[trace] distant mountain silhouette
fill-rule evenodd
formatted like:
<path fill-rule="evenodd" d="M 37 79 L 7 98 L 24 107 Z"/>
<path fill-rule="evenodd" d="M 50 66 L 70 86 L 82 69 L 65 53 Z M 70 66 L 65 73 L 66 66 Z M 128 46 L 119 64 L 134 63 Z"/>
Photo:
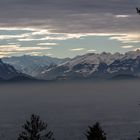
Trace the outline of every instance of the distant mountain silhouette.
<path fill-rule="evenodd" d="M 8 64 L 4 63 L 0 58 L 0 82 L 8 82 L 12 81 L 10 82 L 19 81 L 33 81 L 37 80 L 37 79 L 30 76 L 26 74 L 24 74 L 17 70 L 12 66 Z"/>
<path fill-rule="evenodd" d="M 124 54 L 117 53 L 113 54 L 104 52 L 100 54 L 91 53 L 75 57 L 76 58 L 68 59 L 60 59 L 48 57 L 40 57 L 24 56 L 17 58 L 19 57 L 3 58 L 3 60 L 4 60 L 13 65 L 6 64 L 1 61 L 0 62 L 0 77 L 4 79 L 23 80 L 25 81 L 30 79 L 30 80 L 34 79 L 49 80 L 53 81 L 54 80 L 70 80 L 89 79 L 93 80 L 100 79 L 135 79 L 140 78 L 140 51 L 138 50 L 136 51 L 131 51 Z M 20 67 L 22 70 L 20 71 L 15 69 L 13 66 Z M 32 73 L 30 78 L 27 73 Z M 23 74 L 23 71 L 25 71 L 25 74 Z M 48 63 L 47 58 L 50 62 Z M 50 63 L 52 61 L 55 63 Z M 44 60 L 43 62 L 41 61 Z M 36 78 L 31 78 L 34 77 Z M 22 68 L 23 65 L 23 69 Z"/>
<path fill-rule="evenodd" d="M 3 62 L 4 62 L 11 65 L 17 70 L 28 75 L 34 76 L 38 75 L 41 71 L 43 71 L 47 69 L 51 66 L 58 65 L 65 62 L 69 60 L 69 58 L 62 59 L 49 57 L 50 56 L 35 56 L 26 55 L 22 56 L 15 56 L 2 58 Z"/>
<path fill-rule="evenodd" d="M 11 82 L 10 81 L 14 82 L 27 81 L 36 81 L 38 80 L 32 77 L 23 75 L 18 75 L 20 76 L 16 76 L 12 78 L 7 80 L 7 81 Z"/>
<path fill-rule="evenodd" d="M 96 54 L 92 53 L 80 56 L 78 56 L 60 65 L 50 67 L 50 68 L 43 71 L 37 76 L 40 77 L 40 78 L 49 80 L 56 79 L 60 80 L 60 79 L 64 80 L 75 79 L 109 79 L 117 75 L 118 75 L 118 78 L 127 78 L 131 79 L 135 77 L 140 77 L 140 52 L 138 49 L 137 51 L 133 51 L 125 53 L 126 54 L 114 53 L 116 54 L 106 53 Z"/>
<path fill-rule="evenodd" d="M 133 75 L 125 74 L 119 74 L 121 75 L 116 75 L 109 79 L 116 80 L 122 80 L 135 79 L 140 79 L 139 77 Z"/>
<path fill-rule="evenodd" d="M 17 71 L 14 67 L 8 64 L 4 63 L 3 62 L 0 58 L 0 80 L 6 80 L 19 75 L 22 73 L 18 71 Z"/>

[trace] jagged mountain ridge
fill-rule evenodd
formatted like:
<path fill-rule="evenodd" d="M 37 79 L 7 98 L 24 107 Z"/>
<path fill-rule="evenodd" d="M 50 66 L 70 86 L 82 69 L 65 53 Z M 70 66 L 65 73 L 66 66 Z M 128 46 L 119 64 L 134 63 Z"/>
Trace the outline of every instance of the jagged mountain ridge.
<path fill-rule="evenodd" d="M 2 58 L 3 62 L 7 63 L 13 66 L 14 66 L 15 69 L 21 72 L 35 77 L 39 73 L 44 70 L 49 68 L 51 66 L 57 65 L 64 62 L 69 60 L 68 58 L 64 59 L 54 58 L 46 56 L 35 56 L 26 55 L 22 56 L 15 56 Z"/>
<path fill-rule="evenodd" d="M 20 74 L 20 72 L 18 71 L 12 66 L 8 64 L 3 63 L 3 62 L 0 58 L 0 77 L 1 81 L 3 79 L 9 79 Z"/>
<path fill-rule="evenodd" d="M 90 79 L 101 78 L 105 79 L 108 78 L 112 78 L 113 76 L 125 74 L 130 75 L 133 77 L 134 76 L 140 77 L 140 51 L 138 50 L 136 51 L 134 51 L 128 52 L 124 54 L 116 53 L 115 54 L 107 53 L 103 52 L 105 53 L 98 54 L 92 53 L 80 56 L 78 56 L 64 63 L 52 67 L 41 72 L 38 76 L 39 77 L 45 79 L 77 79 L 82 78 L 80 79 L 86 78 Z"/>
<path fill-rule="evenodd" d="M 18 71 L 12 66 L 8 64 L 4 63 L 0 58 L 0 81 L 3 80 L 7 80 L 16 76 L 22 75 L 22 73 Z"/>
<path fill-rule="evenodd" d="M 17 81 L 32 81 L 36 80 L 36 79 L 26 74 L 24 74 L 17 70 L 12 66 L 8 64 L 4 63 L 0 58 L 0 82 L 6 82 L 10 81 L 8 82 L 12 81 L 10 82 Z"/>

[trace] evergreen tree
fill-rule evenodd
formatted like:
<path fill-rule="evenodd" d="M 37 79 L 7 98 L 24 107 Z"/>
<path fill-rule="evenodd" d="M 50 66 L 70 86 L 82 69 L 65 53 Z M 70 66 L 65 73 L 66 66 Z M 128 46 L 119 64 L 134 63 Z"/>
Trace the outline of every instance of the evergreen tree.
<path fill-rule="evenodd" d="M 37 115 L 32 114 L 30 120 L 31 121 L 26 121 L 26 123 L 22 126 L 23 130 L 19 135 L 18 140 L 54 140 L 52 131 L 47 131 L 47 127 L 48 127 L 47 123 L 46 123 L 39 119 L 41 118 Z"/>
<path fill-rule="evenodd" d="M 140 140 L 140 137 L 138 137 L 137 140 Z M 140 131 L 139 132 L 140 134 Z"/>
<path fill-rule="evenodd" d="M 85 134 L 87 138 L 87 140 L 106 140 L 106 135 L 102 129 L 99 123 L 98 122 L 96 123 L 92 126 L 93 127 L 89 126 L 89 130 L 87 130 L 86 134 Z"/>

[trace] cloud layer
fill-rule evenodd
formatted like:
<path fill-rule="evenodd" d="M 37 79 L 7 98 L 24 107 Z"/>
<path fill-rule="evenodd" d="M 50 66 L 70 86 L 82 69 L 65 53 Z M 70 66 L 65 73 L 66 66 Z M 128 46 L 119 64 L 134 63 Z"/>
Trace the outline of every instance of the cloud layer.
<path fill-rule="evenodd" d="M 135 6 L 136 7 L 140 5 L 140 0 L 104 0 L 106 1 L 100 0 L 45 0 L 0 0 L 0 26 L 4 26 L 29 27 L 43 28 L 51 30 L 51 32 L 66 33 L 81 33 L 114 32 L 136 32 L 139 27 L 140 23 L 139 15 L 136 14 Z"/>
<path fill-rule="evenodd" d="M 0 56 L 5 56 L 18 54 L 22 54 L 43 55 L 41 54 L 60 56 L 67 57 L 67 52 L 71 56 L 84 53 L 89 53 L 97 51 L 106 51 L 106 46 L 110 46 L 113 51 L 112 52 L 124 50 L 128 51 L 134 49 L 140 45 L 140 16 L 136 12 L 135 8 L 140 6 L 140 1 L 138 0 L 76 0 L 10 0 L 1 0 L 0 3 Z M 99 43 L 105 39 L 106 39 L 106 43 Z M 112 48 L 112 46 L 118 46 L 120 50 L 116 48 Z M 103 45 L 101 50 L 99 45 Z M 78 40 L 81 44 L 76 42 Z M 101 38 L 99 42 L 98 41 L 99 38 Z"/>

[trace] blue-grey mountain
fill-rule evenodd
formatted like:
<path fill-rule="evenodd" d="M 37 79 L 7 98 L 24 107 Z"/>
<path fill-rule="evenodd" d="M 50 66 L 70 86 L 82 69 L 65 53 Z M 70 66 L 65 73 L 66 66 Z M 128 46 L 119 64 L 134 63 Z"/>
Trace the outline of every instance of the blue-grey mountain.
<path fill-rule="evenodd" d="M 66 61 L 69 60 L 68 58 L 64 59 L 53 58 L 46 56 L 35 56 L 23 55 L 25 56 L 21 56 L 17 57 L 16 56 L 4 58 L 1 59 L 6 63 L 10 64 L 10 65 L 14 66 L 15 69 L 23 73 L 36 77 L 36 75 L 38 75 L 42 71 L 49 68 L 51 66 L 57 65 Z"/>
<path fill-rule="evenodd" d="M 116 77 L 120 77 L 127 78 L 135 77 L 139 78 L 140 76 L 140 51 L 136 50 L 138 51 L 134 51 L 128 52 L 124 54 L 117 53 L 113 54 L 109 53 L 96 54 L 92 53 L 93 54 L 88 54 L 80 56 L 78 56 L 64 63 L 60 64 L 56 66 L 52 66 L 52 67 L 41 72 L 38 76 L 38 77 L 46 79 L 98 79 L 108 79 Z"/>

